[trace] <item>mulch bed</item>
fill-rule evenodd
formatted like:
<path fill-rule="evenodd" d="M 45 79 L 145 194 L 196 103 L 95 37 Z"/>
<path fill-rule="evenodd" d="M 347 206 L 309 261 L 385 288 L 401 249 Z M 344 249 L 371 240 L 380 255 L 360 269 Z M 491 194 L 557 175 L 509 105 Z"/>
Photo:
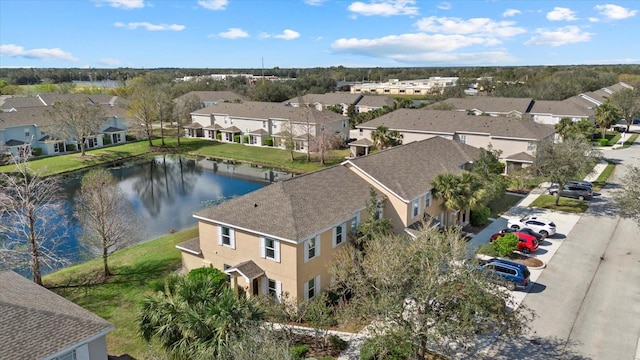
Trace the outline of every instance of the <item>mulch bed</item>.
<path fill-rule="evenodd" d="M 508 258 L 511 260 L 515 262 L 521 263 L 529 267 L 539 267 L 543 265 L 544 263 L 540 260 L 533 257 L 528 256 L 515 253 L 514 253 Z"/>

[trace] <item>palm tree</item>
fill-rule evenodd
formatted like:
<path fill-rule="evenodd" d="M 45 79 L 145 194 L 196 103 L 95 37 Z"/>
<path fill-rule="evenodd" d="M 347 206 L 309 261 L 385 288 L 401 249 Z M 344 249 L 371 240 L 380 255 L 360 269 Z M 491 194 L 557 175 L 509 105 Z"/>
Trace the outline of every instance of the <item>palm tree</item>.
<path fill-rule="evenodd" d="M 445 226 L 449 226 L 449 213 L 452 211 L 462 211 L 469 208 L 474 209 L 486 199 L 487 195 L 486 191 L 483 186 L 481 181 L 473 174 L 468 172 L 464 172 L 458 175 L 448 173 L 438 174 L 432 183 L 434 198 L 442 200 L 442 207 L 445 213 Z M 456 223 L 460 220 L 457 218 Z"/>
<path fill-rule="evenodd" d="M 389 128 L 383 125 L 379 125 L 371 134 L 372 140 L 377 148 L 382 149 L 389 147 L 394 146 L 401 144 L 402 140 L 402 135 L 396 130 L 389 130 Z"/>
<path fill-rule="evenodd" d="M 165 286 L 165 292 L 145 298 L 138 320 L 140 335 L 147 341 L 154 339 L 158 340 L 172 359 L 211 359 L 225 357 L 225 351 L 247 330 L 258 326 L 258 320 L 263 319 L 263 313 L 259 310 L 251 299 L 240 297 L 225 283 L 221 284 L 211 277 L 176 276 L 168 279 Z"/>
<path fill-rule="evenodd" d="M 595 121 L 600 127 L 602 131 L 602 138 L 605 138 L 606 129 L 607 129 L 616 123 L 616 122 L 620 117 L 619 110 L 607 99 L 604 103 L 599 106 L 595 108 Z"/>

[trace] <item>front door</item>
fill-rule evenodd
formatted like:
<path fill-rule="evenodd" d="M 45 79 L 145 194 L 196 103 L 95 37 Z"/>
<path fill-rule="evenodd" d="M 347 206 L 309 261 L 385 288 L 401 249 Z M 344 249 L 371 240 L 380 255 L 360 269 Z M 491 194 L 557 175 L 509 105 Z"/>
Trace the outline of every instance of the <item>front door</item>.
<path fill-rule="evenodd" d="M 253 278 L 252 287 L 252 293 L 254 296 L 258 296 L 259 294 L 259 283 L 258 278 L 254 279 Z"/>

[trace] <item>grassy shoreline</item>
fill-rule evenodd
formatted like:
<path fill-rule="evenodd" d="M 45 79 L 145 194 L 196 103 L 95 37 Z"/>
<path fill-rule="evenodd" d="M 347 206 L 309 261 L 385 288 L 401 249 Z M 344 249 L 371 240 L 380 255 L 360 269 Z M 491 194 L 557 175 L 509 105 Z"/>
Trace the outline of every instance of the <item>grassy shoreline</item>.
<path fill-rule="evenodd" d="M 195 156 L 204 156 L 250 163 L 264 166 L 277 168 L 294 173 L 304 173 L 309 172 L 340 163 L 349 153 L 349 149 L 332 150 L 325 158 L 326 165 L 321 165 L 315 155 L 312 156 L 311 162 L 307 162 L 305 153 L 294 153 L 294 161 L 290 160 L 290 153 L 285 150 L 274 148 L 249 146 L 240 144 L 226 143 L 190 138 L 181 138 L 178 146 L 176 137 L 165 137 L 164 146 L 161 139 L 154 139 L 151 147 L 146 140 L 111 146 L 87 151 L 85 157 L 78 153 L 53 156 L 30 160 L 29 163 L 33 170 L 42 172 L 43 176 L 61 175 L 70 172 L 123 160 L 149 155 L 167 153 L 178 153 Z M 0 172 L 9 172 L 14 170 L 13 165 L 0 166 Z"/>
<path fill-rule="evenodd" d="M 180 269 L 181 265 L 181 253 L 174 245 L 198 236 L 198 227 L 194 227 L 118 251 L 109 258 L 110 269 L 115 275 L 105 280 L 102 276 L 102 259 L 97 259 L 65 268 L 44 276 L 43 280 L 46 287 L 60 295 L 113 323 L 116 327 L 107 337 L 108 353 L 114 355 L 128 354 L 135 358 L 141 359 L 154 357 L 153 348 L 138 337 L 137 318 L 142 300 L 160 286 L 166 276 Z"/>

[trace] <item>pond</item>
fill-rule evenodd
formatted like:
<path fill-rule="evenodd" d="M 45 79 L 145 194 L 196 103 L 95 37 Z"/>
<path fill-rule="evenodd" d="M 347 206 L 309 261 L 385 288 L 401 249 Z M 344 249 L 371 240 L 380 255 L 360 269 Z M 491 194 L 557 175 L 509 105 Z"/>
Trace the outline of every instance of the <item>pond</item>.
<path fill-rule="evenodd" d="M 112 165 L 107 168 L 117 180 L 120 188 L 131 202 L 138 216 L 142 231 L 141 242 L 157 238 L 184 229 L 197 225 L 197 221 L 191 214 L 233 197 L 240 196 L 260 188 L 270 183 L 288 178 L 294 175 L 278 170 L 249 164 L 211 158 L 197 158 L 174 155 L 161 155 L 153 157 L 141 159 L 134 162 Z M 73 216 L 74 198 L 79 188 L 84 171 L 62 177 L 63 183 L 66 214 L 63 215 L 70 220 L 69 234 L 60 248 L 68 257 L 72 263 L 77 263 L 93 257 L 83 250 L 78 238 L 81 229 L 78 222 Z M 56 269 L 46 269 L 43 273 L 51 272 Z"/>

